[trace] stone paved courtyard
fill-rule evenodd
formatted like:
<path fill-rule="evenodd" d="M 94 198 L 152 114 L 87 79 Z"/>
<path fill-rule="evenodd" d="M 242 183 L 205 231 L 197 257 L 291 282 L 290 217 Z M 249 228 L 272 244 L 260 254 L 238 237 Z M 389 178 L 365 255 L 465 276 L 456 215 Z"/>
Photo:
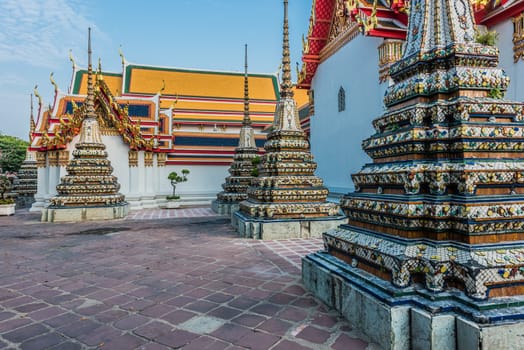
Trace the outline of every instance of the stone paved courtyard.
<path fill-rule="evenodd" d="M 237 238 L 227 218 L 216 216 L 207 207 L 174 210 L 148 210 L 132 212 L 126 220 L 75 224 L 40 224 L 39 215 L 20 210 L 13 217 L 0 217 L 0 349 L 192 349 L 196 350 L 229 349 L 264 349 L 285 350 L 308 349 L 378 349 L 375 345 L 362 341 L 349 324 L 335 312 L 329 310 L 303 289 L 300 274 L 300 256 L 322 248 L 321 240 L 293 240 L 261 242 Z"/>

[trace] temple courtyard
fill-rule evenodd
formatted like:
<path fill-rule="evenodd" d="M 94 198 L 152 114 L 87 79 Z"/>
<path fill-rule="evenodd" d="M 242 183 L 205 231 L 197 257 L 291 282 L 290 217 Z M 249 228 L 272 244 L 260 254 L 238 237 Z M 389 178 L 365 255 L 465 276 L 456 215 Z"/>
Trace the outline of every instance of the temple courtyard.
<path fill-rule="evenodd" d="M 132 211 L 127 218 L 114 221 L 67 224 L 40 223 L 40 215 L 18 209 L 15 216 L 0 218 L 0 349 L 207 349 L 263 349 L 286 350 L 311 349 L 379 349 L 376 345 L 361 340 L 361 335 L 336 312 L 329 309 L 304 289 L 300 271 L 301 257 L 322 248 L 321 239 L 298 239 L 274 241 L 260 241 L 238 238 L 226 217 L 214 214 L 210 208 L 189 208 L 174 210 L 150 210 Z"/>

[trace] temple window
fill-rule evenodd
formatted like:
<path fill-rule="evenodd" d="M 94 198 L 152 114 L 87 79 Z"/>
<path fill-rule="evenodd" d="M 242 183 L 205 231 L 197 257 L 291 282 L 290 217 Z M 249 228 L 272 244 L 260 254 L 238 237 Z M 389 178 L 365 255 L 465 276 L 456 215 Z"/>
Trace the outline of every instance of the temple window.
<path fill-rule="evenodd" d="M 314 98 L 314 91 L 315 90 L 311 89 L 308 91 L 309 107 L 309 116 L 315 115 L 314 114 L 315 105 Z"/>
<path fill-rule="evenodd" d="M 513 46 L 514 54 L 514 62 L 517 62 L 520 58 L 524 59 L 524 12 L 512 19 L 514 28 L 513 40 L 514 48 Z"/>
<path fill-rule="evenodd" d="M 346 108 L 346 95 L 345 91 L 343 87 L 340 87 L 338 94 L 338 111 L 341 112 L 345 110 Z"/>

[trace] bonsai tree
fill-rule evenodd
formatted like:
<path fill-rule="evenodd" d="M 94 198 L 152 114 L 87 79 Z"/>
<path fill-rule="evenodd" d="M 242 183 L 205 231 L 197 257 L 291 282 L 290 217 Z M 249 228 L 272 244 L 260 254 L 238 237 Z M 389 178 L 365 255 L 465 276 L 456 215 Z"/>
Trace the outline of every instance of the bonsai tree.
<path fill-rule="evenodd" d="M 11 198 L 7 198 L 6 196 L 12 188 L 12 184 L 10 180 L 7 176 L 3 175 L 0 175 L 0 204 L 11 204 L 15 201 Z"/>
<path fill-rule="evenodd" d="M 182 182 L 186 182 L 187 180 L 187 175 L 191 172 L 187 169 L 182 169 L 182 172 L 181 170 L 182 175 L 181 176 L 176 172 L 172 172 L 168 175 L 168 179 L 169 179 L 173 188 L 173 192 L 171 196 L 166 196 L 169 201 L 170 199 L 175 200 L 180 198 L 180 196 L 176 195 L 175 190 L 176 192 L 176 185 Z"/>

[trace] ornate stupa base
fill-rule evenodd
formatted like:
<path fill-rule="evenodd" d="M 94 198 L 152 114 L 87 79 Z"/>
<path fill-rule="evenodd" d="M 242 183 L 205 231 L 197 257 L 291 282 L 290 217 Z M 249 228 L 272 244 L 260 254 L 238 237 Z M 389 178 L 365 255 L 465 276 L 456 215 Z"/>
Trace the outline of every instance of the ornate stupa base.
<path fill-rule="evenodd" d="M 229 216 L 233 213 L 239 210 L 239 202 L 226 202 L 218 200 L 213 200 L 211 203 L 211 207 L 214 212 L 220 215 Z"/>
<path fill-rule="evenodd" d="M 439 292 L 432 292 L 423 287 L 413 286 L 405 288 L 397 288 L 389 282 L 365 271 L 360 263 L 355 267 L 325 252 L 318 252 L 304 257 L 302 261 L 302 275 L 305 286 L 316 296 L 330 306 L 338 310 L 351 324 L 384 349 L 515 349 L 521 347 L 524 334 L 524 296 L 490 298 L 484 301 L 473 301 L 458 289 Z"/>
<path fill-rule="evenodd" d="M 345 215 L 320 216 L 310 216 L 298 219 L 294 218 L 274 218 L 254 217 L 246 214 L 241 211 L 237 211 L 231 215 L 231 223 L 241 237 L 265 240 L 290 239 L 297 238 L 318 238 L 322 236 L 322 233 L 339 226 L 348 221 Z"/>
<path fill-rule="evenodd" d="M 126 217 L 129 211 L 129 205 L 125 203 L 112 206 L 88 207 L 49 207 L 42 209 L 41 220 L 43 222 L 73 222 L 92 221 L 96 221 L 120 219 Z"/>

